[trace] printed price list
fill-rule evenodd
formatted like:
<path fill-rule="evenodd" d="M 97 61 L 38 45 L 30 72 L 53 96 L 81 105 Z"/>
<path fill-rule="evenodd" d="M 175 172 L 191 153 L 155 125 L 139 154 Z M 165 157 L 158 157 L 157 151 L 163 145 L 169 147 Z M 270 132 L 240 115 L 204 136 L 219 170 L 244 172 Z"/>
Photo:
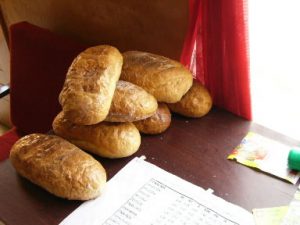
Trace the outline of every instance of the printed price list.
<path fill-rule="evenodd" d="M 239 224 L 229 219 L 197 201 L 191 197 L 187 196 L 155 179 L 151 179 L 146 183 L 135 193 L 102 224 L 107 225 L 184 225 L 239 225 Z M 149 222 L 149 218 L 151 218 L 151 222 Z"/>

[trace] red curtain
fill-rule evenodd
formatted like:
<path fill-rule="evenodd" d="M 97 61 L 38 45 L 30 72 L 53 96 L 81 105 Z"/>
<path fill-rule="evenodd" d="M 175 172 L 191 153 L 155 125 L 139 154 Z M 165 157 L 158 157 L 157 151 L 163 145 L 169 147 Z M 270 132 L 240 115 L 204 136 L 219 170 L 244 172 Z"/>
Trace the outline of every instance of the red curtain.
<path fill-rule="evenodd" d="M 190 68 L 196 78 L 208 88 L 214 100 L 214 104 L 249 120 L 251 120 L 251 105 L 249 73 L 248 37 L 247 22 L 247 0 L 190 0 L 190 14 L 189 29 L 185 41 L 181 57 L 181 62 L 185 65 Z"/>

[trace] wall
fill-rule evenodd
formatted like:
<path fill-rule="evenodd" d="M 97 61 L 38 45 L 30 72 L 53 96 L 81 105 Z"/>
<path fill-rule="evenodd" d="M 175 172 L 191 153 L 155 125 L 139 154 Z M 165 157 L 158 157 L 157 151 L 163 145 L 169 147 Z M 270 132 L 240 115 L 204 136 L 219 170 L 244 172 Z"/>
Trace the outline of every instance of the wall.
<path fill-rule="evenodd" d="M 9 53 L 7 45 L 2 32 L 2 30 L 0 27 L 0 83 L 6 84 L 9 83 Z M 5 98 L 0 99 L 0 134 L 4 132 L 7 128 L 11 126 L 10 119 L 10 111 L 9 96 L 3 97 Z"/>
<path fill-rule="evenodd" d="M 69 36 L 87 43 L 96 44 L 104 43 L 113 45 L 117 47 L 122 51 L 130 49 L 142 50 L 160 54 L 176 59 L 179 59 L 182 46 L 188 23 L 188 0 L 147 0 L 143 1 L 137 0 L 79 0 L 75 1 L 69 0 L 0 0 L 5 20 L 8 25 L 24 20 L 40 26 L 48 28 L 55 32 Z"/>

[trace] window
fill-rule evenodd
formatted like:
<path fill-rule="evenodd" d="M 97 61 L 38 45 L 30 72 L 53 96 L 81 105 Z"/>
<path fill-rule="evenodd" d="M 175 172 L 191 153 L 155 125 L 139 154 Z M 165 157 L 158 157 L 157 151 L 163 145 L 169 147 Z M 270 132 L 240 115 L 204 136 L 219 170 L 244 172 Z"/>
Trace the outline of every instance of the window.
<path fill-rule="evenodd" d="M 249 32 L 250 54 L 250 66 L 252 101 L 253 121 L 263 125 L 293 138 L 300 140 L 300 12 L 300 0 L 249 0 Z"/>

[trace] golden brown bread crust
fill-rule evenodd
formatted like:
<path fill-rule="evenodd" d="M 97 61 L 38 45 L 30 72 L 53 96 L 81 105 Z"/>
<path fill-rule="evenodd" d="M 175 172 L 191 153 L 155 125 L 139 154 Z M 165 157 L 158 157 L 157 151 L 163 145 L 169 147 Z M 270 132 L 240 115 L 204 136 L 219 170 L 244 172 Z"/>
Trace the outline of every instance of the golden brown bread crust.
<path fill-rule="evenodd" d="M 184 66 L 178 62 L 165 57 L 149 53 L 137 51 L 130 51 L 123 53 L 123 59 L 124 61 L 120 79 L 128 81 L 137 85 L 143 88 L 148 92 L 154 96 L 159 102 L 174 103 L 180 100 L 185 93 L 189 90 L 192 85 L 193 78 L 191 73 Z"/>
<path fill-rule="evenodd" d="M 10 153 L 10 161 L 18 173 L 32 182 L 42 187 L 51 193 L 57 196 L 73 200 L 86 200 L 94 198 L 100 195 L 106 183 L 106 173 L 101 164 L 92 157 L 64 139 L 54 135 L 34 134 L 30 134 L 17 141 L 13 146 Z"/>
<path fill-rule="evenodd" d="M 116 48 L 106 45 L 101 45 L 86 49 L 76 57 L 69 68 L 64 85 L 59 97 L 60 104 L 61 104 L 66 117 L 75 124 L 85 125 L 95 124 L 104 120 L 108 113 L 111 103 L 117 82 L 120 76 L 123 61 L 122 56 Z"/>
<path fill-rule="evenodd" d="M 156 110 L 155 114 L 150 117 L 146 119 L 134 122 L 135 126 L 137 127 L 140 132 L 147 134 L 158 134 L 163 132 L 170 126 L 171 120 L 171 114 L 166 104 L 162 103 L 159 103 L 158 109 Z"/>
<path fill-rule="evenodd" d="M 188 117 L 201 117 L 207 114 L 210 110 L 212 106 L 212 99 L 209 92 L 208 91 L 202 84 L 195 80 L 194 79 L 193 85 L 191 88 L 183 97 L 179 102 L 172 104 L 168 104 L 169 107 L 171 111 Z"/>
<path fill-rule="evenodd" d="M 109 113 L 105 120 L 111 122 L 131 122 L 144 119 L 154 114 L 158 106 L 156 99 L 142 88 L 129 82 L 118 80 L 117 85 Z"/>
<path fill-rule="evenodd" d="M 54 132 L 58 135 L 68 140 L 79 147 L 98 155 L 103 157 L 112 158 L 120 158 L 129 156 L 135 153 L 139 148 L 141 141 L 141 137 L 139 132 L 137 128 L 131 123 L 116 123 L 102 122 L 98 124 L 92 125 L 76 125 L 66 119 L 63 112 L 62 112 L 57 115 L 52 124 Z"/>

